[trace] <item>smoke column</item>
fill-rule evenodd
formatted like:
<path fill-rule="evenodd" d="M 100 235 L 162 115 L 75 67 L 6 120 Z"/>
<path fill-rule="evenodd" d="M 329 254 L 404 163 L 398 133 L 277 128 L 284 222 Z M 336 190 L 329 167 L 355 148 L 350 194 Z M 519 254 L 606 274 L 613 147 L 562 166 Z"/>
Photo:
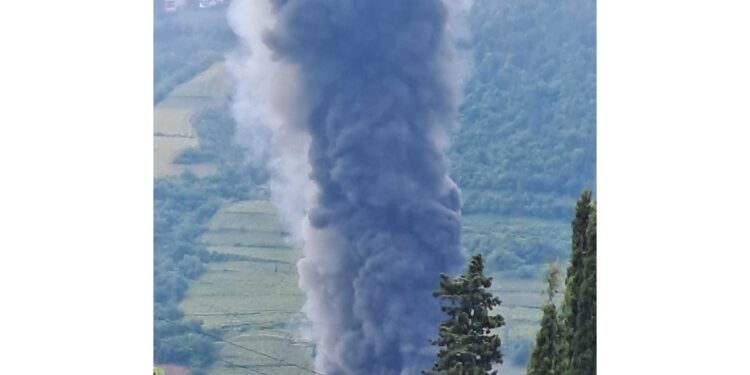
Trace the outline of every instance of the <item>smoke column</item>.
<path fill-rule="evenodd" d="M 436 337 L 442 314 L 432 293 L 439 285 L 438 273 L 456 274 L 465 260 L 461 246 L 459 190 L 448 176 L 444 154 L 448 133 L 455 122 L 458 99 L 458 60 L 454 51 L 456 16 L 455 3 L 437 0 L 246 0 L 233 2 L 229 20 L 245 45 L 229 62 L 239 84 L 233 108 L 245 143 L 253 153 L 269 159 L 273 177 L 271 193 L 303 247 L 303 256 L 298 265 L 301 288 L 308 294 L 304 310 L 312 325 L 312 337 L 316 343 L 316 370 L 329 375 L 417 374 L 431 367 L 436 351 L 427 341 Z"/>

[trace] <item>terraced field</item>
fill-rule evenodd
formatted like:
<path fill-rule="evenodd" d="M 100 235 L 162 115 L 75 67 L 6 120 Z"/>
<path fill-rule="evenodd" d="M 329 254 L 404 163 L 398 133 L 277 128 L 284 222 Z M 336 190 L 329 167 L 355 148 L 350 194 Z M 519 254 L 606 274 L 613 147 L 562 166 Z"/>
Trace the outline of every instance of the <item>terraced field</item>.
<path fill-rule="evenodd" d="M 291 364 L 312 368 L 312 344 L 302 338 L 304 323 L 301 307 L 304 302 L 304 294 L 297 288 L 297 272 L 295 266 L 300 254 L 287 242 L 274 207 L 266 201 L 242 201 L 223 207 L 210 221 L 208 231 L 199 239 L 211 251 L 227 255 L 226 261 L 206 263 L 206 272 L 192 284 L 180 306 L 187 318 L 202 319 L 206 330 L 220 332 L 224 340 L 234 344 L 221 343 L 220 358 L 210 371 L 210 375 L 231 375 L 258 372 L 270 375 L 291 375 L 310 373 Z M 222 103 L 228 92 L 228 79 L 224 65 L 219 62 L 176 89 L 154 108 L 154 177 L 174 176 L 188 170 L 199 177 L 214 174 L 215 166 L 206 164 L 176 165 L 173 160 L 186 149 L 198 146 L 199 141 L 193 129 L 192 118 L 204 108 Z M 464 216 L 464 243 L 473 251 L 480 249 L 533 249 L 541 254 L 558 254 L 563 261 L 569 250 L 569 223 L 550 220 L 477 214 Z M 505 358 L 501 373 L 508 375 L 525 374 L 524 368 L 512 365 L 523 355 L 523 347 L 533 343 L 541 313 L 543 283 L 539 278 L 519 278 L 517 274 L 496 274 L 492 290 L 504 303 L 497 309 L 505 318 L 507 325 L 500 330 Z M 498 260 L 488 259 L 488 273 L 493 271 L 492 261 L 514 264 L 529 261 L 510 255 Z M 255 351 L 279 358 L 284 362 L 263 356 Z M 522 257 L 534 256 L 527 252 Z"/>
<path fill-rule="evenodd" d="M 222 102 L 226 98 L 230 87 L 223 63 L 216 63 L 189 81 L 177 87 L 162 101 L 154 109 L 154 177 L 161 177 L 179 175 L 184 171 L 189 170 L 198 176 L 206 176 L 214 173 L 215 167 L 208 163 L 200 164 L 185 165 L 173 164 L 174 159 L 185 149 L 198 146 L 198 139 L 195 135 L 192 124 L 192 118 L 204 108 Z"/>
<path fill-rule="evenodd" d="M 224 340 L 234 344 L 221 343 L 220 359 L 210 371 L 212 375 L 248 374 L 248 368 L 270 375 L 292 375 L 309 373 L 290 364 L 311 368 L 312 345 L 301 337 L 303 317 L 300 311 L 305 297 L 297 285 L 296 261 L 298 257 L 297 251 L 286 242 L 284 233 L 273 206 L 267 201 L 242 201 L 224 207 L 211 219 L 208 231 L 200 238 L 209 250 L 228 255 L 226 261 L 208 263 L 206 271 L 190 288 L 180 307 L 188 318 L 203 319 L 205 329 L 222 331 Z M 264 356 L 253 351 L 283 359 L 286 363 Z"/>
<path fill-rule="evenodd" d="M 208 230 L 200 239 L 212 251 L 230 256 L 226 261 L 208 263 L 206 272 L 190 287 L 187 296 L 180 306 L 188 318 L 202 319 L 206 329 L 222 331 L 224 340 L 237 345 L 221 343 L 220 359 L 211 371 L 211 375 L 231 375 L 248 373 L 248 367 L 270 375 L 287 375 L 308 373 L 288 363 L 312 368 L 312 344 L 303 339 L 304 317 L 300 311 L 305 296 L 297 286 L 297 274 L 295 264 L 300 254 L 285 239 L 285 234 L 272 204 L 264 201 L 242 201 L 222 208 L 209 222 Z M 510 346 L 527 345 L 533 342 L 541 315 L 541 306 L 544 299 L 542 281 L 535 279 L 522 279 L 497 275 L 492 290 L 504 303 L 496 310 L 505 317 L 507 325 L 500 330 L 506 362 L 501 371 L 507 374 L 523 374 L 523 368 L 513 367 L 513 357 L 519 349 L 509 350 Z M 469 226 L 464 231 L 478 231 L 480 226 L 468 219 Z M 253 352 L 253 350 L 283 359 L 287 364 Z"/>

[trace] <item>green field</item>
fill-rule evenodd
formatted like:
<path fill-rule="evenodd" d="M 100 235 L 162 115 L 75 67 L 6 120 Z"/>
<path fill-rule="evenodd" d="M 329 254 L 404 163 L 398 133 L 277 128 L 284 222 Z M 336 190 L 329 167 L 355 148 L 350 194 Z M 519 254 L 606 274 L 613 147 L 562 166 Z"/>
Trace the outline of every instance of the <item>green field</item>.
<path fill-rule="evenodd" d="M 154 177 L 161 177 L 178 175 L 187 170 L 198 176 L 205 176 L 213 174 L 216 167 L 208 163 L 187 165 L 173 164 L 174 159 L 185 150 L 192 147 L 197 147 L 199 143 L 193 127 L 193 117 L 204 108 L 223 102 L 229 90 L 228 78 L 223 63 L 216 63 L 189 81 L 175 88 L 167 97 L 154 107 Z"/>
<path fill-rule="evenodd" d="M 225 340 L 305 367 L 311 367 L 312 345 L 301 338 L 304 321 L 301 309 L 305 296 L 297 286 L 296 262 L 301 254 L 285 240 L 286 235 L 271 203 L 264 201 L 241 201 L 224 207 L 208 222 L 208 229 L 199 240 L 211 251 L 232 256 L 231 260 L 207 263 L 205 274 L 191 284 L 186 297 L 180 305 L 186 318 L 202 320 L 207 330 L 221 333 Z M 506 325 L 500 331 L 507 365 L 502 370 L 509 374 L 523 373 L 522 369 L 513 366 L 515 356 L 524 356 L 519 351 L 533 342 L 541 315 L 541 306 L 544 299 L 541 278 L 520 278 L 497 272 L 492 291 L 504 301 L 497 311 L 505 317 Z M 299 374 L 301 370 L 233 345 L 221 343 L 220 359 L 210 371 L 212 375 L 247 373 L 246 366 L 273 375 Z M 513 234 L 512 228 L 541 228 L 551 230 L 547 222 L 523 225 L 525 219 L 512 219 L 486 216 L 476 217 L 466 217 L 464 232 L 470 234 L 483 233 L 491 236 L 500 235 L 491 229 Z"/>
<path fill-rule="evenodd" d="M 284 233 L 272 205 L 263 201 L 242 201 L 224 207 L 218 211 L 208 224 L 208 230 L 200 239 L 211 251 L 232 256 L 231 260 L 208 263 L 204 274 L 192 284 L 180 306 L 187 318 L 203 320 L 205 329 L 220 332 L 225 340 L 246 348 L 221 343 L 220 359 L 209 372 L 213 375 L 246 374 L 249 367 L 270 375 L 289 375 L 303 373 L 300 369 L 252 352 L 250 349 L 305 367 L 311 367 L 312 345 L 301 338 L 303 319 L 301 309 L 305 296 L 297 286 L 296 260 L 299 256 L 298 252 L 286 242 Z"/>

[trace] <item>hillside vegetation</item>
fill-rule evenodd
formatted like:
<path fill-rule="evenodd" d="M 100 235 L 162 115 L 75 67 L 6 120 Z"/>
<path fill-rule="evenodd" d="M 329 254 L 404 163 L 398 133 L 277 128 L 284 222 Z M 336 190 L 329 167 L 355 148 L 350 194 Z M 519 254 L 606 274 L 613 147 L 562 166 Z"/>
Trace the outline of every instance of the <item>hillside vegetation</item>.
<path fill-rule="evenodd" d="M 177 86 L 160 102 L 154 108 L 154 173 L 156 177 L 175 176 L 187 171 L 199 176 L 207 176 L 216 172 L 217 162 L 206 155 L 206 147 L 211 148 L 212 139 L 226 134 L 213 135 L 218 129 L 211 129 L 205 110 L 213 108 L 215 114 L 217 106 L 225 105 L 229 91 L 228 77 L 223 63 L 216 63 L 190 80 Z"/>
<path fill-rule="evenodd" d="M 596 138 L 596 61 L 595 0 L 539 1 L 511 0 L 506 1 L 476 0 L 470 14 L 470 26 L 473 37 L 472 48 L 474 69 L 466 85 L 464 102 L 460 112 L 461 127 L 455 136 L 449 156 L 452 166 L 452 175 L 462 189 L 465 214 L 488 213 L 567 220 L 578 193 L 584 188 L 595 188 Z"/>
<path fill-rule="evenodd" d="M 154 28 L 154 104 L 159 103 L 171 91 L 178 85 L 187 81 L 216 62 L 223 60 L 224 56 L 236 45 L 237 39 L 226 20 L 226 7 L 222 6 L 206 9 L 199 9 L 193 2 L 176 12 L 168 13 L 163 12 L 158 4 L 162 1 L 155 1 Z"/>
<path fill-rule="evenodd" d="M 216 262 L 224 262 L 245 258 L 211 249 L 203 242 L 202 237 L 209 228 L 209 222 L 220 208 L 237 201 L 264 197 L 264 191 L 257 189 L 251 173 L 243 166 L 242 151 L 231 143 L 234 130 L 233 122 L 229 120 L 228 109 L 224 107 L 200 107 L 190 124 L 197 137 L 196 146 L 185 150 L 176 157 L 189 165 L 195 154 L 201 155 L 196 162 L 202 163 L 209 161 L 214 165 L 215 173 L 203 177 L 195 176 L 188 167 L 181 175 L 157 178 L 154 183 L 154 358 L 156 363 L 175 364 L 189 366 L 197 374 L 210 367 L 219 357 L 214 336 L 221 335 L 220 331 L 204 329 L 202 319 L 185 315 L 179 305 L 197 279 Z"/>

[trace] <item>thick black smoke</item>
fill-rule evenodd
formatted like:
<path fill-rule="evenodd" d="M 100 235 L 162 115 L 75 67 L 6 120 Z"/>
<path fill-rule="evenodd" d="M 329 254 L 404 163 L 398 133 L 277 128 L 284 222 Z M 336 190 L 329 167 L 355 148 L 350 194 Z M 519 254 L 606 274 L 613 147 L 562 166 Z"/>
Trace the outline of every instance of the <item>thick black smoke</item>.
<path fill-rule="evenodd" d="M 284 108 L 295 113 L 281 116 L 294 122 L 283 124 L 309 133 L 308 159 L 311 169 L 310 176 L 317 191 L 308 210 L 309 229 L 304 238 L 304 258 L 299 262 L 300 284 L 309 297 L 305 310 L 313 324 L 318 370 L 329 375 L 417 374 L 431 366 L 436 354 L 427 341 L 435 337 L 442 314 L 431 293 L 439 286 L 439 272 L 455 273 L 464 261 L 461 245 L 459 191 L 448 176 L 442 149 L 447 132 L 455 120 L 457 102 L 455 74 L 449 69 L 452 49 L 447 27 L 450 16 L 448 6 L 440 0 L 272 0 L 275 21 L 262 37 L 276 64 L 291 67 L 295 74 L 298 103 Z M 271 81 L 288 77 L 266 76 Z"/>

